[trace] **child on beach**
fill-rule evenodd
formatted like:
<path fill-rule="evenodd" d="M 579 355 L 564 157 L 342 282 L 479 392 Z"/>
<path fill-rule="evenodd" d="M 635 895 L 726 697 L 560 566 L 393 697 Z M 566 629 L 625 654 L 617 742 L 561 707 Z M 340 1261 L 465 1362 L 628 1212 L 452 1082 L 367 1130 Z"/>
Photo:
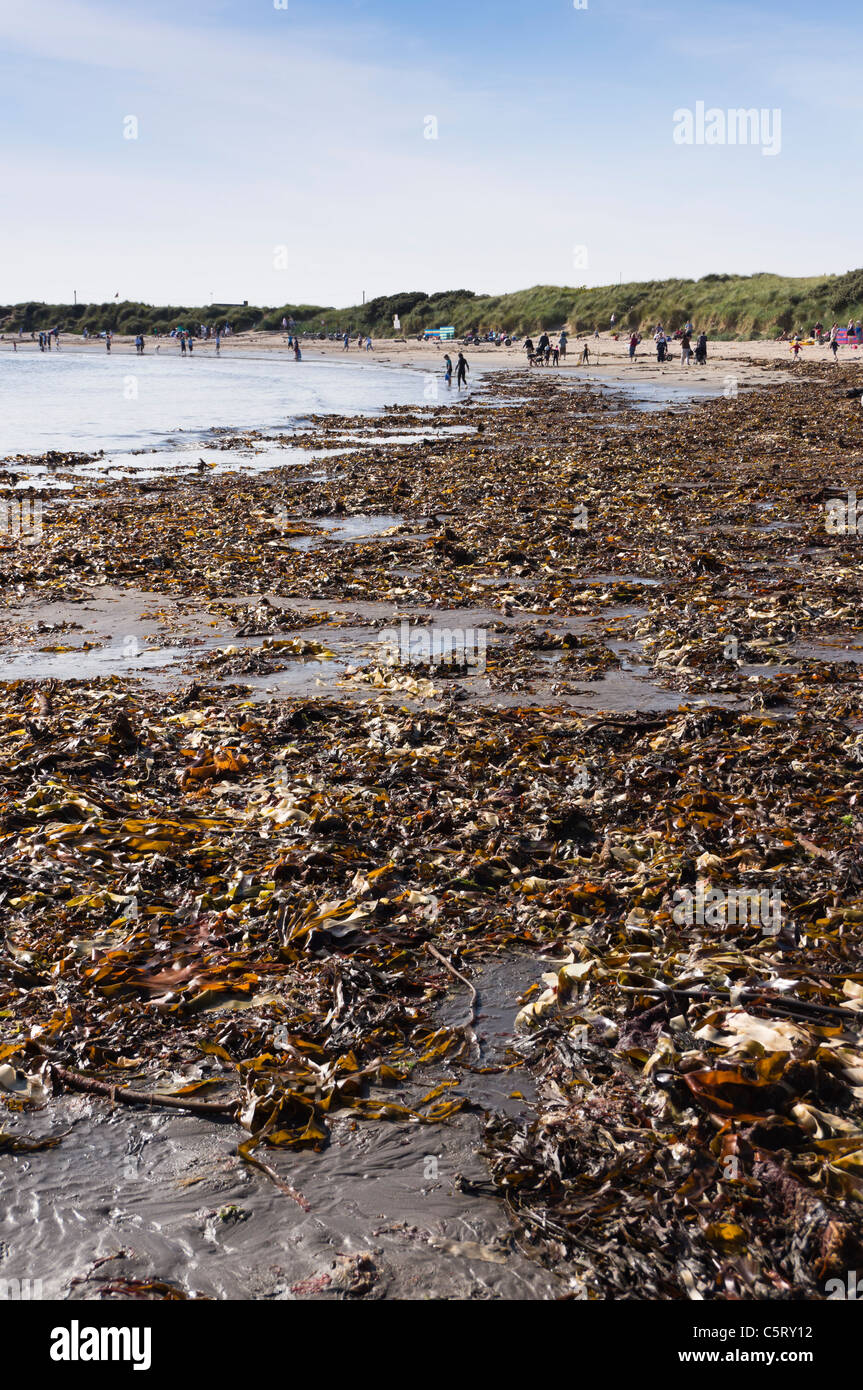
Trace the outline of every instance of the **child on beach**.
<path fill-rule="evenodd" d="M 583 346 L 583 350 L 581 356 L 581 363 L 585 365 L 589 365 L 590 359 L 588 343 L 585 339 Z"/>
<path fill-rule="evenodd" d="M 445 375 L 445 381 L 448 387 L 451 385 L 452 375 L 452 361 L 448 353 L 444 355 Z"/>

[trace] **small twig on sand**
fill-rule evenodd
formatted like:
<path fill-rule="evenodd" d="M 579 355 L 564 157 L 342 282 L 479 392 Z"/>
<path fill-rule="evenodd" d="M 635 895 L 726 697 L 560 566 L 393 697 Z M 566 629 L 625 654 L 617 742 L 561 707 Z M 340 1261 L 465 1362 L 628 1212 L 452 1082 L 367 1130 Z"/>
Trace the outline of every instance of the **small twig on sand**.
<path fill-rule="evenodd" d="M 470 1007 L 470 1014 L 468 1025 L 472 1028 L 476 1021 L 479 1001 L 478 992 L 470 980 L 462 974 L 430 943 L 426 942 L 426 948 L 450 973 L 467 987 L 471 994 Z"/>
<path fill-rule="evenodd" d="M 272 1126 L 272 1120 L 266 1127 L 255 1136 L 239 1145 L 238 1152 L 240 1156 L 244 1161 L 260 1170 L 284 1193 L 290 1197 L 306 1212 L 311 1210 L 310 1205 L 299 1191 L 283 1180 L 271 1166 L 255 1156 L 253 1151 L 262 1140 L 267 1132 Z"/>

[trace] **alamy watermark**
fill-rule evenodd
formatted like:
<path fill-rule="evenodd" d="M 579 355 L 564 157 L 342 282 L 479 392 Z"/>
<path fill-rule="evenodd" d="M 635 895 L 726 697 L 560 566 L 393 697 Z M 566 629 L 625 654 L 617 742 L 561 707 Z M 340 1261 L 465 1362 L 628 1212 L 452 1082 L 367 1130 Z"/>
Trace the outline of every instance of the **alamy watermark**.
<path fill-rule="evenodd" d="M 859 1299 L 863 1302 L 863 1276 L 858 1280 L 856 1271 L 849 1271 L 844 1281 L 837 1277 L 827 1280 L 825 1284 L 825 1294 L 827 1299 L 831 1301 L 855 1301 Z"/>
<path fill-rule="evenodd" d="M 831 498 L 825 502 L 825 529 L 828 534 L 855 535 L 863 535 L 863 505 L 858 505 L 856 491 L 850 490 L 844 500 L 840 497 Z"/>
<path fill-rule="evenodd" d="M 717 927 L 739 925 L 761 926 L 762 935 L 777 936 L 781 930 L 782 918 L 781 889 L 738 888 L 723 890 L 698 885 L 694 893 L 688 889 L 682 888 L 675 890 L 672 917 L 676 925 Z"/>
<path fill-rule="evenodd" d="M 486 670 L 487 633 L 484 629 L 443 627 L 437 625 L 413 626 L 403 618 L 399 629 L 390 628 L 382 631 L 379 640 L 396 650 L 398 664 L 409 666 L 419 664 L 438 665 L 447 664 L 471 667 L 478 675 Z"/>
<path fill-rule="evenodd" d="M 43 1280 L 37 1279 L 0 1278 L 0 1301 L 41 1301 L 43 1297 Z"/>
<path fill-rule="evenodd" d="M 148 1327 L 108 1326 L 82 1326 L 76 1318 L 67 1326 L 57 1326 L 51 1332 L 50 1360 L 57 1362 L 110 1362 L 131 1362 L 134 1371 L 149 1370 L 152 1363 L 152 1329 Z"/>
<path fill-rule="evenodd" d="M 25 544 L 38 544 L 43 538 L 42 519 L 42 502 L 40 498 L 32 499 L 24 498 L 19 501 L 15 499 L 0 499 L 0 536 L 10 536 L 21 539 Z"/>
<path fill-rule="evenodd" d="M 760 146 L 762 156 L 775 156 L 781 152 L 781 108 L 707 108 L 703 101 L 698 100 L 693 108 L 677 108 L 673 114 L 674 129 L 673 134 L 674 142 L 681 145 L 745 145 Z"/>

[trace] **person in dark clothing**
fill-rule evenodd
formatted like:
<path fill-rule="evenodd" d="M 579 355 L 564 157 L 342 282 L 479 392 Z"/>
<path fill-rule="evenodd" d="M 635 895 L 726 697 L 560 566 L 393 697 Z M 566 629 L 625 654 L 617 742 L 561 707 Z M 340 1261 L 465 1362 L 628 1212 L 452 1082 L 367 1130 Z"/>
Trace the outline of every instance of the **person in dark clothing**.
<path fill-rule="evenodd" d="M 696 363 L 700 365 L 706 365 L 707 357 L 707 338 L 706 333 L 702 331 L 697 340 L 695 354 Z"/>
<path fill-rule="evenodd" d="M 466 377 L 469 367 L 462 353 L 459 352 L 456 364 L 456 373 L 457 387 L 460 388 L 466 384 Z"/>

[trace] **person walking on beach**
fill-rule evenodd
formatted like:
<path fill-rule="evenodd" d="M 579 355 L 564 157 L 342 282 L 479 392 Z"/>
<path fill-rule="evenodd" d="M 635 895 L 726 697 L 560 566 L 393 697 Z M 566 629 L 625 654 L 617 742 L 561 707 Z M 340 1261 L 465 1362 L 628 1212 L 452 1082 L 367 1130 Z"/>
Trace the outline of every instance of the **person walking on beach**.
<path fill-rule="evenodd" d="M 589 365 L 590 361 L 588 342 L 585 339 L 580 361 L 584 365 Z"/>
<path fill-rule="evenodd" d="M 706 365 L 707 357 L 707 338 L 706 334 L 703 330 L 698 338 L 696 345 L 695 357 L 696 361 L 699 365 Z"/>
<path fill-rule="evenodd" d="M 456 375 L 457 385 L 459 389 L 466 384 L 466 375 L 469 369 L 469 366 L 461 351 L 459 352 L 456 365 Z"/>
<path fill-rule="evenodd" d="M 833 354 L 834 365 L 838 363 L 838 337 L 831 333 L 830 348 Z"/>
<path fill-rule="evenodd" d="M 634 360 L 638 343 L 638 336 L 636 332 L 633 332 L 630 339 L 629 346 L 629 354 L 630 360 Z"/>
<path fill-rule="evenodd" d="M 798 362 L 801 345 L 801 341 L 799 335 L 795 335 L 791 347 L 793 355 L 793 359 L 795 363 Z"/>
<path fill-rule="evenodd" d="M 349 336 L 346 331 L 343 336 L 343 351 L 349 351 Z"/>
<path fill-rule="evenodd" d="M 187 348 L 186 347 L 186 341 L 185 334 L 181 332 L 180 337 L 180 341 L 181 355 L 186 355 Z"/>
<path fill-rule="evenodd" d="M 451 387 L 452 373 L 452 361 L 449 354 L 444 354 L 445 382 L 448 387 Z"/>
<path fill-rule="evenodd" d="M 560 349 L 557 346 L 552 349 L 552 365 L 556 367 L 559 366 Z"/>
<path fill-rule="evenodd" d="M 106 332 L 106 350 L 110 355 L 111 349 L 111 338 L 112 336 L 110 330 Z"/>
<path fill-rule="evenodd" d="M 217 355 L 221 354 L 220 353 L 221 339 L 221 334 L 217 328 L 215 336 L 215 350 Z"/>
<path fill-rule="evenodd" d="M 691 343 L 691 339 L 689 331 L 685 329 L 681 341 L 681 364 L 689 367 L 692 355 Z"/>
<path fill-rule="evenodd" d="M 560 357 L 565 358 L 567 354 L 568 335 L 565 329 L 561 331 L 559 343 L 559 349 Z"/>
<path fill-rule="evenodd" d="M 665 362 L 667 354 L 667 341 L 664 332 L 660 331 L 656 336 L 657 361 L 660 365 Z"/>
<path fill-rule="evenodd" d="M 370 352 L 373 348 L 373 345 L 371 336 L 367 336 L 365 344 L 365 350 Z"/>
<path fill-rule="evenodd" d="M 295 336 L 294 341 L 294 361 L 301 361 L 301 353 L 299 341 L 299 337 Z"/>
<path fill-rule="evenodd" d="M 188 350 L 190 354 L 193 352 L 193 337 L 190 331 L 188 337 Z"/>

